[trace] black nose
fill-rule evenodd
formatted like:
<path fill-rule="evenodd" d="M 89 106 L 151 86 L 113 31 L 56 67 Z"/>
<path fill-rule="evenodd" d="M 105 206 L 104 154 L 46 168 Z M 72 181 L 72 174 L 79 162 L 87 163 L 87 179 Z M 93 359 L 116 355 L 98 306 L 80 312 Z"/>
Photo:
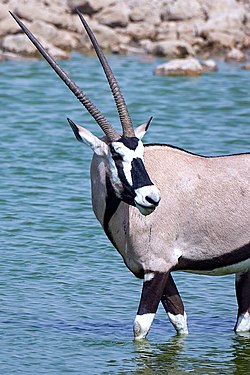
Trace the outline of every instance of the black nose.
<path fill-rule="evenodd" d="M 156 201 L 149 196 L 146 196 L 145 198 L 149 203 L 155 205 L 153 206 L 158 206 L 159 202 L 160 201 Z"/>

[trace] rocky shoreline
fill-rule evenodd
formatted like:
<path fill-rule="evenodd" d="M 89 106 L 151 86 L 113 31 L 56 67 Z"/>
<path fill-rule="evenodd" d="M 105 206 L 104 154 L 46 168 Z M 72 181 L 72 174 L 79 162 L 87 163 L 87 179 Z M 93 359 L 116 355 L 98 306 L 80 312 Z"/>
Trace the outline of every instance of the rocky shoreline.
<path fill-rule="evenodd" d="M 188 58 L 201 55 L 207 58 L 218 54 L 229 61 L 243 61 L 248 58 L 248 51 L 250 47 L 250 2 L 246 0 L 157 0 L 57 0 L 2 0 L 0 7 L 0 60 L 13 59 L 37 56 L 37 52 L 8 13 L 9 9 L 18 15 L 38 38 L 56 59 L 68 59 L 70 51 L 79 51 L 85 53 L 91 53 L 91 46 L 75 11 L 76 6 L 81 10 L 95 33 L 102 48 L 112 53 L 127 54 L 139 53 L 165 57 L 166 59 L 177 58 Z"/>

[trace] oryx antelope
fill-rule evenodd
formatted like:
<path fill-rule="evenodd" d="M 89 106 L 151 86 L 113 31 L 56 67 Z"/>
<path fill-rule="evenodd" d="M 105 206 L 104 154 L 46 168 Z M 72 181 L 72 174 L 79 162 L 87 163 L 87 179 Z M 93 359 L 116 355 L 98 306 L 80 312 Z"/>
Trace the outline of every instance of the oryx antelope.
<path fill-rule="evenodd" d="M 149 144 L 144 147 L 141 140 L 148 128 L 150 121 L 134 129 L 124 99 L 111 69 L 91 30 L 80 12 L 78 12 L 104 70 L 116 104 L 122 128 L 121 136 L 88 98 L 53 59 L 34 36 L 16 16 L 12 15 L 22 29 L 59 76 L 93 117 L 105 134 L 104 138 L 99 139 L 86 129 L 69 120 L 71 126 L 77 139 L 90 146 L 94 153 L 91 165 L 92 202 L 94 212 L 109 239 L 122 256 L 126 265 L 136 277 L 144 279 L 140 303 L 133 327 L 135 339 L 140 339 L 147 335 L 160 302 L 161 301 L 177 333 L 184 334 L 188 332 L 186 315 L 181 298 L 171 275 L 172 271 L 185 271 L 209 275 L 236 274 L 236 292 L 238 304 L 238 315 L 235 327 L 236 332 L 250 330 L 250 153 L 216 157 L 205 157 L 163 144 Z"/>

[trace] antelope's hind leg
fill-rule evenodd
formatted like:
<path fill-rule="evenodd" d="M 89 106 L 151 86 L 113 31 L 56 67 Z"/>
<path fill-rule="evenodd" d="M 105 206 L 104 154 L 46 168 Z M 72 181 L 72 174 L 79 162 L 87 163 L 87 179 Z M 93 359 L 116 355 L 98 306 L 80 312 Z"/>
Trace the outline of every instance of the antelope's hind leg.
<path fill-rule="evenodd" d="M 171 274 L 169 274 L 168 280 L 163 292 L 161 299 L 162 304 L 168 316 L 170 321 L 174 327 L 178 334 L 188 334 L 187 317 L 182 300 L 179 293 Z"/>
<path fill-rule="evenodd" d="M 138 310 L 133 326 L 134 336 L 135 339 L 140 339 L 145 338 L 151 326 L 156 312 L 169 276 L 169 272 L 165 273 L 153 272 L 146 272 L 144 276 L 143 288 L 142 289 L 141 298 Z"/>
<path fill-rule="evenodd" d="M 235 328 L 234 328 L 236 332 L 239 332 L 250 331 L 250 270 L 249 268 L 246 272 L 238 274 L 236 274 L 236 279 L 235 283 L 236 289 L 236 294 L 238 305 L 238 314 L 236 323 Z"/>

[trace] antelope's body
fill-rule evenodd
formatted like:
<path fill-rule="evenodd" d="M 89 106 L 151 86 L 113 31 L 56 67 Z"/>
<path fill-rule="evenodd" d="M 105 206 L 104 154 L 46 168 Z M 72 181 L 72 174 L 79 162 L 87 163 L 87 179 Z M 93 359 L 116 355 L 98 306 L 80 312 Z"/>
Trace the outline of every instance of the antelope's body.
<path fill-rule="evenodd" d="M 91 168 L 92 194 L 93 209 L 104 230 L 122 256 L 128 268 L 137 276 L 143 276 L 145 271 L 162 272 L 168 272 L 172 270 L 181 270 L 213 275 L 220 275 L 245 271 L 250 265 L 250 154 L 244 154 L 221 157 L 204 157 L 196 155 L 165 145 L 147 145 L 145 149 L 144 158 L 146 169 L 161 193 L 161 202 L 157 208 L 151 215 L 142 216 L 137 209 L 118 200 L 113 206 L 109 215 L 104 214 L 112 207 L 113 193 L 107 189 L 108 170 L 99 156 L 94 156 Z"/>
<path fill-rule="evenodd" d="M 86 129 L 68 119 L 76 138 L 91 147 L 94 152 L 91 168 L 92 202 L 94 211 L 106 234 L 123 258 L 126 265 L 136 276 L 144 279 L 141 298 L 133 329 L 135 338 L 140 339 L 147 335 L 160 302 L 163 304 L 171 322 L 178 333 L 184 334 L 188 332 L 186 315 L 182 301 L 171 274 L 174 270 L 213 275 L 236 274 L 236 293 L 238 305 L 238 313 L 235 331 L 250 331 L 250 154 L 244 154 L 216 157 L 204 157 L 192 154 L 180 149 L 164 145 L 148 145 L 144 148 L 141 139 L 147 130 L 151 120 L 144 124 L 134 128 L 125 102 L 115 77 L 93 33 L 81 13 L 77 11 L 100 61 L 112 92 L 122 127 L 122 135 L 118 133 L 98 109 L 55 61 L 17 16 L 10 13 L 28 37 L 66 85 L 84 106 L 104 132 L 105 138 L 99 139 Z"/>

